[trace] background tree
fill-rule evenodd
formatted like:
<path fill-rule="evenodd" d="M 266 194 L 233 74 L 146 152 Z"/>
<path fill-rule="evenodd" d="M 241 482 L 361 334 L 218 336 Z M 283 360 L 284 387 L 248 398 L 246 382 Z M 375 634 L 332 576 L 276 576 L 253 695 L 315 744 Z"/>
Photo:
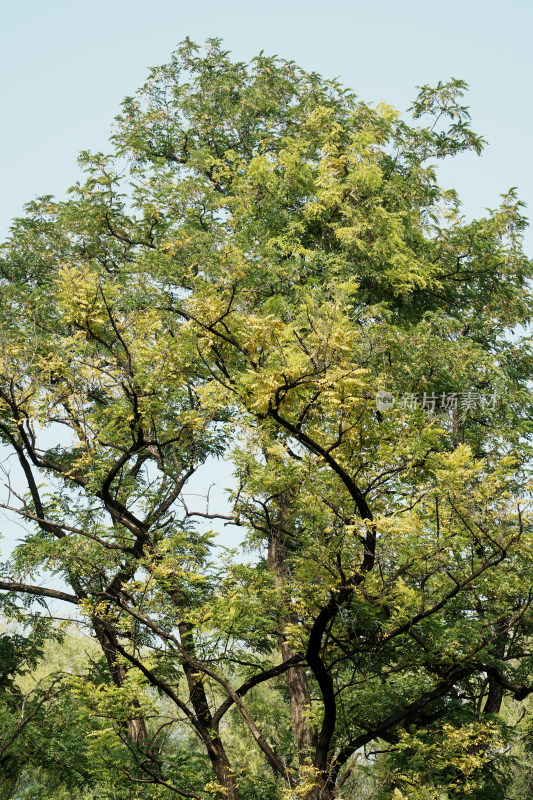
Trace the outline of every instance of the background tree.
<path fill-rule="evenodd" d="M 72 645 L 74 638 L 37 615 L 17 625 L 14 621 L 19 615 L 12 608 L 10 632 L 0 635 L 0 797 L 51 798 L 58 800 L 63 797 L 80 795 L 84 788 L 94 785 L 94 774 L 89 760 L 87 735 L 91 730 L 87 723 L 83 723 L 68 691 L 68 672 L 80 661 L 79 654 Z"/>

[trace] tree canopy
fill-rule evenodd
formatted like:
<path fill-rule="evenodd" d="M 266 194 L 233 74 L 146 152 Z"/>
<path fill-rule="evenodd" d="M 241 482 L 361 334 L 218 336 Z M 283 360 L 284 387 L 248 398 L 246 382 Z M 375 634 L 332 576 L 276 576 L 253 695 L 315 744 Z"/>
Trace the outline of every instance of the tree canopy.
<path fill-rule="evenodd" d="M 121 108 L 107 153 L 81 153 L 85 176 L 63 201 L 39 197 L 14 224 L 0 259 L 0 439 L 19 466 L 6 459 L 7 509 L 24 522 L 27 533 L 1 571 L 4 612 L 39 627 L 47 600 L 63 601 L 98 643 L 101 653 L 70 672 L 55 671 L 35 702 L 50 703 L 55 687 L 65 691 L 56 707 L 80 741 L 77 778 L 60 791 L 92 791 L 97 798 L 171 797 L 284 800 L 382 798 L 503 797 L 514 760 L 506 752 L 515 727 L 501 711 L 507 697 L 523 703 L 531 692 L 531 459 L 533 351 L 526 331 L 532 315 L 531 262 L 523 253 L 524 210 L 512 188 L 483 219 L 465 220 L 456 193 L 439 186 L 436 160 L 483 149 L 483 139 L 472 131 L 461 80 L 421 87 L 407 120 L 387 104 L 365 104 L 340 84 L 263 53 L 248 64 L 235 63 L 215 39 L 204 52 L 187 39 Z M 195 502 L 190 486 L 214 470 L 225 477 L 230 508 Z M 241 531 L 249 556 L 218 549 L 214 532 L 228 522 Z M 64 729 L 49 725 L 65 766 Z"/>

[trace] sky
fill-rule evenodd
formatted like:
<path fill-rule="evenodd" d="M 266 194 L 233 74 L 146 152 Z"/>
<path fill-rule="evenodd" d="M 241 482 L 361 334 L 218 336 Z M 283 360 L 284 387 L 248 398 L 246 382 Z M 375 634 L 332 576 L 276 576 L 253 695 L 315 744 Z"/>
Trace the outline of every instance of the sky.
<path fill-rule="evenodd" d="M 385 0 L 375 3 L 347 0 L 326 3 L 274 0 L 260 5 L 242 0 L 206 0 L 196 4 L 167 0 L 0 0 L 0 94 L 2 114 L 0 129 L 0 239 L 6 238 L 11 218 L 22 213 L 24 203 L 41 194 L 63 195 L 79 176 L 76 157 L 80 150 L 106 151 L 108 134 L 123 97 L 131 94 L 144 82 L 148 67 L 165 63 L 176 45 L 187 36 L 201 45 L 209 37 L 220 37 L 237 60 L 249 60 L 259 53 L 276 54 L 329 77 L 337 77 L 368 103 L 384 100 L 404 112 L 417 94 L 416 86 L 454 77 L 466 80 L 471 86 L 466 102 L 470 105 L 474 129 L 489 141 L 482 157 L 464 154 L 440 170 L 441 184 L 458 189 L 468 218 L 498 205 L 501 193 L 516 185 L 520 197 L 533 209 L 533 171 L 530 144 L 533 116 L 530 87 L 532 67 L 530 38 L 533 27 L 533 4 L 525 0 L 509 0 L 505 4 L 491 0 L 449 0 L 445 3 L 428 0 Z M 533 256 L 533 232 L 527 233 L 526 248 Z"/>

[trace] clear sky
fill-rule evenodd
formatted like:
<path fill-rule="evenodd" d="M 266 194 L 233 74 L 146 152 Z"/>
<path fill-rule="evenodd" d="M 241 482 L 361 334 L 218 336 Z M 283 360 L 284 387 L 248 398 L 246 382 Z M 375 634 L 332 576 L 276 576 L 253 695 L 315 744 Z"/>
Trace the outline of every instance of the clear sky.
<path fill-rule="evenodd" d="M 404 111 L 416 94 L 417 85 L 455 77 L 467 80 L 474 128 L 490 142 L 482 158 L 465 154 L 441 171 L 441 182 L 459 189 L 469 217 L 498 204 L 500 194 L 513 185 L 533 210 L 533 174 L 530 133 L 533 128 L 533 105 L 531 101 L 533 4 L 527 0 L 450 0 L 436 3 L 431 0 L 384 0 L 374 4 L 357 0 L 334 0 L 328 3 L 275 0 L 260 5 L 242 0 L 204 0 L 200 3 L 167 0 L 0 0 L 1 123 L 0 128 L 0 240 L 5 236 L 11 218 L 20 213 L 24 202 L 42 193 L 60 196 L 78 177 L 76 154 L 82 149 L 105 150 L 108 132 L 123 96 L 133 93 L 146 77 L 147 67 L 165 63 L 175 45 L 187 36 L 199 43 L 218 35 L 238 60 L 249 60 L 261 50 L 293 60 L 328 77 L 337 76 L 364 100 L 378 102 L 381 98 Z M 533 233 L 528 234 L 528 250 L 533 256 Z"/>

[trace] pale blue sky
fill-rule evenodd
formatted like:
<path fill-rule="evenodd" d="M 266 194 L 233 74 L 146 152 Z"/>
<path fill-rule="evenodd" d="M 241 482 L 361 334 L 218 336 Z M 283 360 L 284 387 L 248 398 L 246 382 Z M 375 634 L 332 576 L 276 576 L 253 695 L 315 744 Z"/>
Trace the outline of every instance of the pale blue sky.
<path fill-rule="evenodd" d="M 441 171 L 442 183 L 458 188 L 470 216 L 499 203 L 499 194 L 516 185 L 522 198 L 533 208 L 533 174 L 530 139 L 533 122 L 531 91 L 533 4 L 524 0 L 510 0 L 505 4 L 493 0 L 403 1 L 385 0 L 379 3 L 343 0 L 327 3 L 275 0 L 263 5 L 237 0 L 206 0 L 195 5 L 175 0 L 0 0 L 0 60 L 2 124 L 0 128 L 0 238 L 4 238 L 11 218 L 20 213 L 23 203 L 42 193 L 61 195 L 77 178 L 76 154 L 82 149 L 105 150 L 108 132 L 122 98 L 143 83 L 148 67 L 166 62 L 174 46 L 187 36 L 201 44 L 207 37 L 220 36 L 238 60 L 249 60 L 262 49 L 268 54 L 277 54 L 330 77 L 337 76 L 367 102 L 385 100 L 404 111 L 416 94 L 416 85 L 459 77 L 471 84 L 469 99 L 475 128 L 490 142 L 482 158 L 463 155 Z M 533 234 L 528 235 L 528 251 L 533 254 Z"/>

